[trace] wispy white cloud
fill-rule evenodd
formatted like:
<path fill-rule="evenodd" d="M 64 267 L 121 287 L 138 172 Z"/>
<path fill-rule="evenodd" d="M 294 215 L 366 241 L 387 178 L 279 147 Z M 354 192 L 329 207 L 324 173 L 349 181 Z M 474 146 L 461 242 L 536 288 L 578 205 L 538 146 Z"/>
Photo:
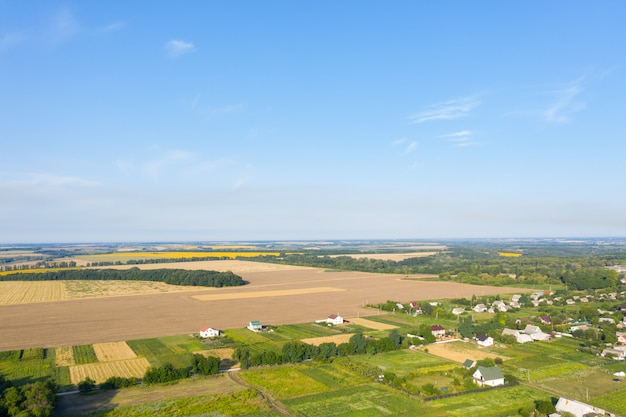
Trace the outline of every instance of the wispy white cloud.
<path fill-rule="evenodd" d="M 405 155 L 409 154 L 415 150 L 417 146 L 417 142 L 413 141 L 409 143 L 405 149 L 404 153 Z"/>
<path fill-rule="evenodd" d="M 240 178 L 234 183 L 232 187 L 232 191 L 236 191 L 244 186 L 247 182 L 248 181 L 247 178 Z"/>
<path fill-rule="evenodd" d="M 141 171 L 143 175 L 154 180 L 158 180 L 163 169 L 168 166 L 188 161 L 194 157 L 194 153 L 182 150 L 172 149 L 164 149 L 158 146 L 153 148 L 157 154 L 156 158 L 150 160 L 142 163 L 141 167 Z"/>
<path fill-rule="evenodd" d="M 170 40 L 165 44 L 165 48 L 170 57 L 175 58 L 193 52 L 196 48 L 193 43 L 179 40 Z"/>
<path fill-rule="evenodd" d="M 480 105 L 480 101 L 475 97 L 463 97 L 432 105 L 425 107 L 423 110 L 408 117 L 411 123 L 418 124 L 428 121 L 435 120 L 443 120 L 456 119 L 465 116 L 473 109 Z"/>
<path fill-rule="evenodd" d="M 573 114 L 584 109 L 586 106 L 584 102 L 579 99 L 580 94 L 583 92 L 583 85 L 584 78 L 581 77 L 565 87 L 558 90 L 552 91 L 550 93 L 556 96 L 556 100 L 548 109 L 543 112 L 543 117 L 545 121 L 552 123 L 563 123 L 568 122 Z"/>
<path fill-rule="evenodd" d="M 400 145 L 404 143 L 406 140 L 406 138 L 400 138 L 395 140 L 390 144 L 395 147 Z"/>
<path fill-rule="evenodd" d="M 72 11 L 67 8 L 63 8 L 53 16 L 50 27 L 50 40 L 54 43 L 61 43 L 66 41 L 75 35 L 79 32 L 80 26 Z"/>
<path fill-rule="evenodd" d="M 468 130 L 464 130 L 462 131 L 456 132 L 440 136 L 440 137 L 445 138 L 448 142 L 452 143 L 454 147 L 465 147 L 474 146 L 478 145 L 478 142 L 474 141 L 474 133 Z"/>

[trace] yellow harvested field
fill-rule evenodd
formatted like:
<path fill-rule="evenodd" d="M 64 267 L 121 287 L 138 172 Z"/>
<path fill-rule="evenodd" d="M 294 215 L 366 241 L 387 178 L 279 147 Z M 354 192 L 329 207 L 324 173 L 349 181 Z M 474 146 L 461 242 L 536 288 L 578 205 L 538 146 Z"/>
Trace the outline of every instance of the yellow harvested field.
<path fill-rule="evenodd" d="M 425 257 L 434 255 L 439 252 L 431 251 L 433 252 L 423 252 L 401 253 L 375 254 L 357 254 L 335 255 L 331 255 L 330 258 L 335 258 L 341 256 L 348 256 L 357 259 L 372 259 L 379 260 L 400 261 L 411 258 L 420 257 Z"/>
<path fill-rule="evenodd" d="M 124 296 L 132 295 L 149 294 L 169 293 L 180 292 L 197 291 L 199 287 L 170 285 L 161 282 L 139 281 L 87 281 L 77 280 L 75 281 L 63 281 L 66 289 L 66 299 L 77 299 L 101 297 Z"/>
<path fill-rule="evenodd" d="M 517 253 L 499 252 L 498 255 L 504 257 L 520 257 L 523 255 L 519 253 Z"/>
<path fill-rule="evenodd" d="M 389 330 L 394 329 L 399 327 L 397 326 L 391 325 L 368 320 L 364 318 L 351 318 L 346 320 L 350 321 L 348 322 L 355 324 L 372 329 L 379 330 Z"/>
<path fill-rule="evenodd" d="M 149 362 L 144 357 L 126 360 L 70 366 L 70 377 L 72 384 L 77 384 L 82 381 L 87 377 L 93 379 L 97 384 L 102 383 L 112 376 L 141 378 L 150 366 Z"/>
<path fill-rule="evenodd" d="M 121 269 L 119 270 L 129 269 L 134 267 L 143 270 L 168 269 L 197 270 L 210 270 L 223 272 L 227 271 L 231 271 L 236 274 L 252 272 L 285 271 L 314 270 L 315 268 L 300 266 L 285 265 L 260 262 L 237 260 L 207 260 L 203 261 L 179 262 L 129 265 L 123 265 L 107 266 L 106 269 Z M 99 269 L 102 267 L 92 267 L 92 269 Z"/>
<path fill-rule="evenodd" d="M 200 354 L 206 357 L 210 356 L 217 357 L 222 360 L 224 359 L 228 359 L 228 360 L 232 359 L 232 356 L 234 352 L 234 348 L 222 348 L 218 349 L 205 350 L 199 351 L 194 353 Z"/>
<path fill-rule="evenodd" d="M 354 334 L 340 334 L 338 335 L 321 337 L 301 339 L 302 342 L 313 345 L 318 346 L 323 343 L 334 343 L 338 345 L 342 343 L 347 343 Z"/>
<path fill-rule="evenodd" d="M 98 343 L 94 343 L 93 346 L 96 356 L 100 362 L 104 362 L 120 360 L 131 359 L 138 357 L 133 350 L 123 341 L 120 342 Z"/>
<path fill-rule="evenodd" d="M 260 298 L 284 296 L 304 295 L 322 293 L 346 291 L 342 289 L 330 287 L 312 287 L 314 288 L 309 288 L 286 290 L 263 291 L 246 293 L 239 292 L 231 293 L 219 293 L 196 295 L 192 296 L 192 298 L 202 301 L 215 301 Z"/>
<path fill-rule="evenodd" d="M 66 300 L 67 296 L 63 282 L 59 281 L 33 281 L 29 282 L 23 281 L 4 281 L 0 283 L 0 305 L 22 304 Z"/>
<path fill-rule="evenodd" d="M 477 360 L 481 360 L 486 358 L 490 358 L 494 359 L 499 357 L 504 360 L 508 358 L 485 351 L 481 350 L 470 342 L 456 341 L 454 342 L 436 344 L 431 344 L 427 346 L 428 352 L 433 355 L 437 356 L 457 362 L 462 363 L 467 359 Z"/>
<path fill-rule="evenodd" d="M 80 256 L 81 259 L 93 262 L 113 262 L 118 261 L 125 262 L 129 260 L 164 259 L 180 259 L 203 258 L 228 258 L 233 259 L 239 257 L 280 256 L 280 252 L 246 251 L 171 251 L 146 252 L 118 252 L 105 254 L 101 254 Z"/>
<path fill-rule="evenodd" d="M 55 360 L 56 366 L 70 366 L 75 365 L 74 355 L 72 346 L 63 346 L 55 348 Z"/>

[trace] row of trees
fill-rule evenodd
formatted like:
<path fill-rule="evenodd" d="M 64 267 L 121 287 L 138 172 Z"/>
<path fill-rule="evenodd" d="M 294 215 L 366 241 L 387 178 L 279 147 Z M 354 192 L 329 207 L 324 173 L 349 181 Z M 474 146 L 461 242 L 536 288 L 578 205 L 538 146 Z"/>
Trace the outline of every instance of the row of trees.
<path fill-rule="evenodd" d="M 191 366 L 182 368 L 176 368 L 171 364 L 167 364 L 161 367 L 150 368 L 145 372 L 142 383 L 150 385 L 151 384 L 171 382 L 177 380 L 187 378 L 194 374 L 205 375 L 209 375 L 218 374 L 220 359 L 212 356 L 205 357 L 199 354 L 194 354 L 193 357 Z"/>
<path fill-rule="evenodd" d="M 235 348 L 232 358 L 240 363 L 243 370 L 254 366 L 301 362 L 307 360 L 329 360 L 333 358 L 366 353 L 373 354 L 396 350 L 402 346 L 403 338 L 396 330 L 392 330 L 388 337 L 378 338 L 367 338 L 360 332 L 355 333 L 348 342 L 337 345 L 333 342 L 323 343 L 317 346 L 298 341 L 285 342 L 280 353 L 272 350 L 257 351 L 251 350 L 249 346 L 239 346 Z"/>
<path fill-rule="evenodd" d="M 15 387 L 8 381 L 4 377 L 0 376 L 0 417 L 46 417 L 51 416 L 56 400 L 56 386 L 53 381 L 49 380 L 42 382 L 36 382 L 24 385 L 20 387 Z"/>
<path fill-rule="evenodd" d="M 200 270 L 167 269 L 147 270 L 141 270 L 135 267 L 127 270 L 101 269 L 63 270 L 58 271 L 28 274 L 11 274 L 0 277 L 0 281 L 33 281 L 56 280 L 120 280 L 143 281 L 156 281 L 176 285 L 218 287 L 243 285 L 247 283 L 239 276 L 230 271 L 224 272 Z"/>

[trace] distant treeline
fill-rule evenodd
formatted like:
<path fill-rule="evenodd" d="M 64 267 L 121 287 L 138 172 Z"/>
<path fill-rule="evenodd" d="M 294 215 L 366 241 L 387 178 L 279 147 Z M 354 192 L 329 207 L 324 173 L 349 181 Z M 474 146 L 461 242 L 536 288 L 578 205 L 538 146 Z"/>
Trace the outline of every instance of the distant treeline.
<path fill-rule="evenodd" d="M 240 286 L 247 283 L 241 277 L 229 271 L 225 272 L 198 270 L 166 269 L 148 270 L 141 270 L 137 268 L 132 268 L 126 270 L 104 269 L 62 270 L 53 272 L 33 273 L 20 273 L 1 276 L 0 281 L 36 281 L 59 280 L 116 280 L 139 281 L 149 281 L 162 282 L 173 285 L 216 287 L 233 286 Z"/>
<path fill-rule="evenodd" d="M 249 260 L 324 268 L 330 270 L 347 270 L 378 273 L 409 274 L 438 274 L 441 279 L 481 285 L 550 284 L 567 284 L 568 288 L 582 290 L 616 287 L 620 275 L 615 271 L 608 270 L 607 266 L 626 265 L 626 253 L 620 250 L 610 253 L 602 252 L 589 248 L 589 255 L 580 255 L 578 250 L 558 248 L 530 248 L 452 247 L 431 256 L 416 257 L 398 261 L 342 256 L 331 257 L 308 253 L 286 254 L 280 258 L 250 258 Z M 504 257 L 499 255 L 499 251 L 512 251 L 523 255 L 517 257 Z"/>

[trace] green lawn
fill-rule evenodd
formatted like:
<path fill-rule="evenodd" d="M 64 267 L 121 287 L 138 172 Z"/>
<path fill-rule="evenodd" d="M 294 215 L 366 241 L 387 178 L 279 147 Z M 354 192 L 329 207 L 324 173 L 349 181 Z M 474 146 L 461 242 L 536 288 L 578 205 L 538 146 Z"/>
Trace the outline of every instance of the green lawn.
<path fill-rule="evenodd" d="M 280 399 L 286 399 L 298 396 L 331 390 L 326 384 L 322 383 L 300 371 L 298 365 L 285 365 L 283 366 L 278 366 L 254 368 L 240 374 L 240 377 L 250 384 L 270 394 L 273 398 Z"/>

